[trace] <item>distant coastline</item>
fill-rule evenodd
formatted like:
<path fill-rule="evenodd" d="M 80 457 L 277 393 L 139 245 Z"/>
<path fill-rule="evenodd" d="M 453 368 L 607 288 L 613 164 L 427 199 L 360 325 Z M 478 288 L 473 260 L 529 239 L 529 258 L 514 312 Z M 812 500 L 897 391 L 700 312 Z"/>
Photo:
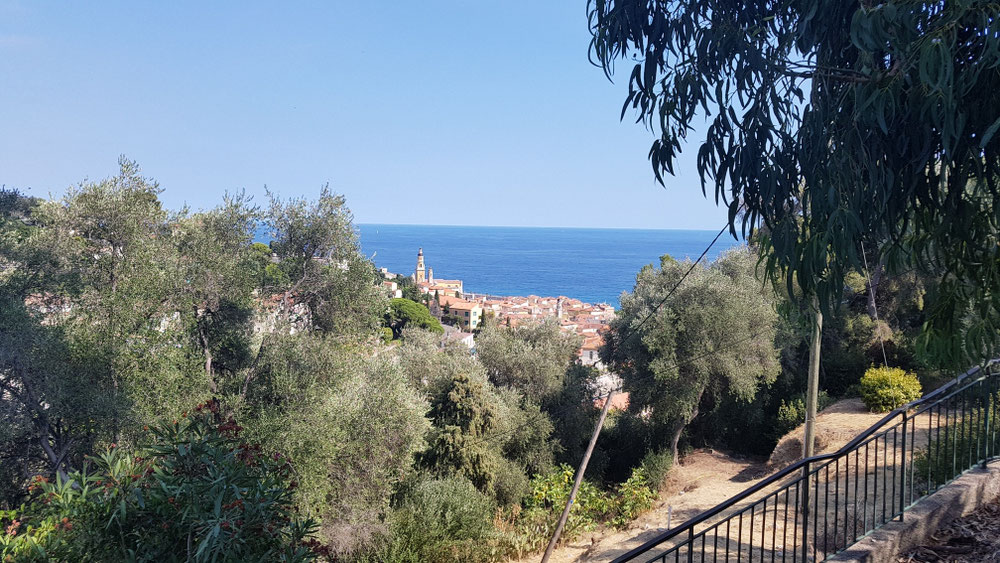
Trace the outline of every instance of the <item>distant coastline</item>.
<path fill-rule="evenodd" d="M 413 274 L 418 248 L 422 248 L 437 277 L 463 279 L 465 292 L 500 297 L 553 297 L 564 296 L 593 304 L 606 303 L 617 307 L 621 293 L 632 289 L 636 274 L 645 264 L 658 264 L 660 255 L 669 254 L 677 259 L 696 258 L 716 235 L 717 231 L 689 230 L 616 229 L 564 227 L 492 227 L 420 225 L 359 224 L 361 250 L 380 267 L 405 275 Z M 707 256 L 711 261 L 721 252 L 739 244 L 730 237 L 723 236 Z"/>

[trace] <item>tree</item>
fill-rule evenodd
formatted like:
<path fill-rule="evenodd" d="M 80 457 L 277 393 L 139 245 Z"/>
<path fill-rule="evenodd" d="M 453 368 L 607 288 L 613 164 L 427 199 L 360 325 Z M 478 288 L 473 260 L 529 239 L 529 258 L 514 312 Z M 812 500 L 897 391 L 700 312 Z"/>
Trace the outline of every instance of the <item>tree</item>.
<path fill-rule="evenodd" d="M 106 371 L 93 369 L 87 360 L 74 352 L 62 328 L 43 325 L 37 317 L 21 305 L 5 299 L 0 314 L 0 414 L 4 421 L 0 433 L 0 504 L 17 505 L 22 498 L 24 482 L 33 474 L 66 475 L 73 467 L 77 467 L 96 442 L 109 437 L 111 428 L 105 421 L 120 413 L 120 406 L 108 398 L 113 391 L 110 379 L 101 377 Z"/>
<path fill-rule="evenodd" d="M 730 231 L 748 233 L 761 226 L 768 271 L 791 286 L 798 283 L 807 296 L 817 295 L 824 311 L 837 304 L 848 271 L 862 268 L 861 242 L 896 272 L 912 267 L 939 268 L 946 272 L 921 339 L 929 352 L 956 363 L 990 357 L 1000 343 L 1000 278 L 997 215 L 1000 162 L 1000 101 L 994 93 L 1000 84 L 1000 38 L 995 29 L 1000 7 L 988 1 L 915 3 L 898 0 L 877 3 L 812 0 L 783 4 L 713 0 L 650 2 L 635 0 L 588 0 L 592 57 L 610 78 L 616 61 L 634 59 L 622 117 L 632 108 L 640 122 L 659 133 L 648 154 L 657 180 L 663 184 L 699 118 L 710 120 L 698 148 L 697 165 L 703 189 L 728 206 Z"/>
<path fill-rule="evenodd" d="M 290 281 L 286 273 L 272 260 L 273 254 L 270 247 L 262 243 L 253 243 L 249 249 L 248 261 L 256 287 L 263 295 L 270 295 L 288 286 Z"/>
<path fill-rule="evenodd" d="M 7 197 L 0 253 L 4 268 L 0 290 L 4 320 L 0 333 L 4 352 L 0 367 L 0 379 L 6 415 L 25 424 L 11 427 L 13 443 L 32 444 L 22 450 L 13 466 L 20 467 L 23 479 L 34 472 L 63 473 L 80 464 L 97 442 L 127 440 L 134 423 L 149 420 L 153 413 L 170 416 L 191 392 L 201 390 L 190 376 L 191 359 L 183 345 L 182 334 L 166 325 L 180 278 L 167 215 L 158 200 L 159 186 L 142 176 L 136 164 L 123 158 L 118 176 L 72 187 L 61 200 L 38 202 Z"/>
<path fill-rule="evenodd" d="M 509 386 L 534 399 L 542 402 L 558 393 L 562 386 L 566 372 L 575 359 L 581 343 L 577 335 L 563 333 L 556 322 L 552 319 L 513 328 L 490 324 L 483 329 L 477 339 L 477 355 L 484 366 L 492 382 L 499 386 Z"/>
<path fill-rule="evenodd" d="M 305 513 L 322 521 L 320 535 L 338 553 L 350 552 L 366 542 L 380 527 L 379 519 L 388 507 L 391 493 L 414 463 L 414 455 L 424 447 L 424 437 L 429 429 L 426 400 L 409 385 L 396 362 L 389 357 L 368 357 L 364 349 L 357 351 L 357 342 L 346 345 L 336 338 L 316 331 L 293 334 L 276 334 L 246 373 L 245 393 L 237 386 L 227 390 L 236 406 L 234 415 L 249 437 L 270 450 L 281 450 L 296 463 L 296 503 Z"/>
<path fill-rule="evenodd" d="M 290 286 L 285 288 L 288 295 L 293 295 L 311 285 L 318 285 L 324 266 L 341 262 L 357 254 L 358 244 L 352 226 L 352 216 L 346 206 L 344 197 L 331 192 L 328 186 L 323 186 L 318 200 L 311 202 L 301 198 L 284 201 L 268 191 L 270 202 L 265 217 L 267 230 L 272 239 L 271 248 L 279 259 L 282 267 L 290 279 Z"/>
<path fill-rule="evenodd" d="M 473 374 L 478 378 L 486 379 L 482 365 L 470 352 L 467 346 L 455 341 L 442 342 L 439 334 L 412 326 L 404 327 L 401 335 L 402 344 L 397 350 L 396 357 L 411 386 L 429 396 L 436 396 L 445 386 L 450 385 L 453 377 L 461 373 Z"/>
<path fill-rule="evenodd" d="M 601 356 L 610 369 L 622 377 L 624 390 L 630 393 L 630 410 L 637 412 L 649 409 L 651 423 L 668 431 L 673 455 L 677 459 L 679 441 L 687 425 L 697 416 L 704 401 L 711 395 L 733 395 L 745 401 L 752 399 L 761 385 L 772 382 L 780 369 L 774 345 L 777 313 L 754 273 L 754 260 L 746 247 L 726 252 L 710 267 L 696 266 L 670 299 L 664 302 L 663 298 L 691 266 L 689 262 L 679 263 L 668 256 L 662 257 L 660 269 L 648 265 L 639 272 L 633 292 L 623 295 L 619 313 L 611 324 Z"/>
<path fill-rule="evenodd" d="M 244 194 L 233 197 L 226 195 L 223 205 L 215 209 L 178 220 L 173 227 L 179 266 L 183 280 L 178 297 L 177 309 L 191 320 L 196 347 L 200 349 L 204 360 L 204 368 L 209 390 L 214 394 L 219 391 L 215 372 L 222 360 L 221 367 L 231 373 L 239 369 L 250 357 L 250 341 L 252 313 L 252 292 L 256 285 L 251 275 L 255 260 L 259 264 L 262 254 L 258 248 L 255 254 L 251 253 L 251 244 L 257 217 L 257 209 L 250 205 Z"/>
<path fill-rule="evenodd" d="M 443 334 L 444 330 L 439 321 L 432 316 L 425 305 L 403 298 L 395 298 L 390 301 L 389 311 L 385 313 L 385 322 L 392 330 L 395 338 L 399 338 L 407 326 L 422 328 L 438 334 Z"/>
<path fill-rule="evenodd" d="M 326 185 L 314 203 L 303 199 L 282 200 L 269 192 L 270 203 L 264 219 L 272 239 L 271 247 L 278 259 L 280 269 L 288 281 L 282 289 L 284 310 L 289 310 L 292 300 L 308 304 L 315 327 L 330 334 L 373 333 L 379 324 L 386 305 L 384 295 L 376 282 L 379 276 L 372 263 L 361 255 L 356 233 L 352 224 L 352 216 L 342 196 L 333 194 Z"/>
<path fill-rule="evenodd" d="M 439 337 L 428 331 L 410 327 L 403 332 L 403 344 L 396 349 L 398 362 L 412 385 L 428 396 L 437 410 L 432 410 L 433 429 L 429 436 L 429 451 L 421 456 L 421 465 L 441 475 L 460 474 L 470 478 L 472 474 L 480 475 L 476 484 L 503 506 L 519 503 L 527 487 L 529 475 L 549 471 L 559 445 L 551 439 L 553 426 L 547 414 L 541 411 L 534 401 L 512 388 L 496 388 L 487 378 L 482 364 L 461 343 L 448 343 L 439 347 Z M 435 414 L 477 411 L 485 408 L 481 426 L 468 421 L 456 425 L 454 416 L 435 416 Z"/>
<path fill-rule="evenodd" d="M 566 372 L 561 390 L 548 403 L 546 411 L 552 419 L 555 440 L 560 444 L 559 462 L 578 464 L 587 446 L 600 411 L 594 404 L 594 393 L 593 388 L 599 373 L 596 368 L 575 362 Z M 587 467 L 593 471 L 599 464 L 593 462 Z"/>
<path fill-rule="evenodd" d="M 428 448 L 420 457 L 422 465 L 442 476 L 457 475 L 467 478 L 480 490 L 488 494 L 492 492 L 498 461 L 495 450 L 486 440 L 488 433 L 496 424 L 495 406 L 488 399 L 488 391 L 483 381 L 473 381 L 467 374 L 455 374 L 450 385 L 432 399 L 430 415 L 435 427 L 429 442 Z"/>
<path fill-rule="evenodd" d="M 388 306 L 387 298 L 376 279 L 377 271 L 372 263 L 357 252 L 339 264 L 323 267 L 317 286 L 309 290 L 307 298 L 311 313 L 314 327 L 330 335 L 337 335 L 344 338 L 365 337 L 374 334 L 381 326 L 384 313 Z"/>
<path fill-rule="evenodd" d="M 416 285 L 414 281 L 409 276 L 397 275 L 395 279 L 401 292 L 403 298 L 420 303 L 426 304 L 430 297 L 428 293 L 422 293 Z"/>

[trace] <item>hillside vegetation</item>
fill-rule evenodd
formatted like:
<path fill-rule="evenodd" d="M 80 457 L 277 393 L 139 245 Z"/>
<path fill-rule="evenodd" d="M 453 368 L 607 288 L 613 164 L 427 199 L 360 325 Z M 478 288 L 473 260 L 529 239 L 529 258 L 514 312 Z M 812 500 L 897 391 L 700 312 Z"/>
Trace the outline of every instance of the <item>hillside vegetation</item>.
<path fill-rule="evenodd" d="M 117 176 L 73 187 L 57 199 L 45 200 L 0 192 L 0 450 L 0 555 L 20 560 L 223 559 L 406 561 L 495 561 L 536 551 L 548 540 L 597 416 L 594 387 L 597 371 L 576 361 L 580 341 L 551 322 L 512 328 L 489 322 L 477 333 L 475 356 L 463 344 L 441 345 L 440 326 L 421 304 L 385 297 L 374 265 L 362 255 L 345 200 L 324 187 L 316 200 L 269 198 L 260 204 L 235 193 L 210 210 L 165 210 L 158 185 L 125 159 Z M 710 265 L 698 264 L 672 299 L 663 296 L 692 264 L 667 257 L 641 270 L 607 335 L 604 362 L 620 374 L 631 399 L 629 409 L 611 412 L 565 534 L 568 538 L 601 524 L 622 528 L 651 504 L 673 461 L 691 447 L 712 445 L 747 454 L 769 454 L 779 437 L 800 423 L 806 356 L 801 304 L 795 295 L 776 293 L 758 279 L 753 251 L 739 247 Z M 922 297 L 934 284 L 913 273 L 882 280 L 871 293 L 859 273 L 824 335 L 823 387 L 834 397 L 849 393 L 870 365 L 882 362 L 881 342 L 892 367 L 934 375 L 913 353 L 913 336 L 924 319 Z M 868 295 L 874 295 L 882 321 L 871 321 Z M 271 244 L 253 243 L 258 229 L 266 231 Z"/>

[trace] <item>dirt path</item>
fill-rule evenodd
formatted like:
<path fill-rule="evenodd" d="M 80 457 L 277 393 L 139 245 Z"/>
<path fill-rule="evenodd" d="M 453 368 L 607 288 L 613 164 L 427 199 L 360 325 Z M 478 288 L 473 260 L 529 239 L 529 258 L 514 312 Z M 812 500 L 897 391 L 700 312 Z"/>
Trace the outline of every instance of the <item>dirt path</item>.
<path fill-rule="evenodd" d="M 733 496 L 801 456 L 801 435 L 804 430 L 800 426 L 781 439 L 770 460 L 755 460 L 731 456 L 716 450 L 698 450 L 683 458 L 682 463 L 671 470 L 666 484 L 653 508 L 633 522 L 629 529 L 622 531 L 606 528 L 596 530 L 559 547 L 549 561 L 564 563 L 579 561 L 608 561 L 665 531 Z M 881 419 L 883 415 L 868 413 L 859 399 L 847 399 L 830 406 L 817 416 L 817 454 L 835 450 Z M 539 555 L 534 555 L 521 561 L 537 561 Z"/>

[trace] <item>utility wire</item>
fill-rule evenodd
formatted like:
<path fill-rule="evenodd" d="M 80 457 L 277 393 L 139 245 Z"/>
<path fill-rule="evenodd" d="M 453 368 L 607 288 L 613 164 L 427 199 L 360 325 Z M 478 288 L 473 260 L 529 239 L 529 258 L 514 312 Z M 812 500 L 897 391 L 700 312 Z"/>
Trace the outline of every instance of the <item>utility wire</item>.
<path fill-rule="evenodd" d="M 560 517 L 556 528 L 549 542 L 540 563 L 547 563 L 555 549 L 567 520 L 576 496 L 583 479 L 588 463 L 600 434 L 614 394 L 617 390 L 612 390 L 605 399 L 600 416 L 594 427 L 593 434 L 585 451 L 580 465 L 576 471 L 574 483 Z M 623 343 L 636 333 L 660 308 L 673 294 L 687 276 L 693 270 L 724 231 L 725 227 L 716 236 L 706 249 L 654 309 L 637 325 L 622 338 Z M 709 356 L 718 352 L 712 351 Z M 635 384 L 635 379 L 630 383 Z"/>
<path fill-rule="evenodd" d="M 717 234 L 701 254 L 691 265 L 673 287 L 669 290 L 667 294 L 642 321 L 621 339 L 625 341 L 638 331 L 641 327 L 645 325 L 671 297 L 688 276 L 707 254 L 721 236 L 729 227 L 728 222 Z"/>
<path fill-rule="evenodd" d="M 863 240 L 861 240 L 861 247 L 865 270 L 865 274 L 868 285 L 868 290 L 872 303 L 876 325 L 875 329 L 878 335 L 885 367 L 888 367 L 887 357 L 884 345 L 884 341 L 881 330 L 879 328 L 878 323 L 879 319 L 878 315 L 877 306 L 874 293 L 874 287 L 872 286 L 866 254 L 865 252 Z"/>
<path fill-rule="evenodd" d="M 718 354 L 736 347 L 761 335 L 761 333 L 755 333 L 731 343 L 729 347 L 712 350 L 691 358 L 675 362 L 666 367 L 674 368 L 683 366 Z M 508 437 L 537 421 L 533 420 L 500 432 L 468 442 L 473 445 L 487 444 L 500 438 Z M 560 409 L 544 413 L 550 416 L 556 416 L 565 414 L 578 407 L 578 405 L 570 405 Z M 648 381 L 653 383 L 656 375 L 650 374 L 632 379 L 632 384 L 642 384 Z M 608 398 L 619 392 L 623 389 L 619 387 L 605 394 L 597 396 L 595 400 Z"/>
<path fill-rule="evenodd" d="M 566 522 L 579 487 L 581 483 L 591 455 L 595 446 L 611 403 L 611 398 L 617 390 L 612 390 L 605 399 L 599 419 L 595 425 L 592 437 L 587 447 L 580 465 L 576 472 L 574 483 L 556 528 L 549 542 L 540 563 L 547 563 L 556 546 L 563 528 Z M 727 225 L 723 228 L 667 294 L 639 324 L 634 326 L 622 339 L 622 343 L 626 341 L 633 335 L 662 307 L 712 247 L 726 229 Z"/>
<path fill-rule="evenodd" d="M 630 327 L 628 332 L 621 339 L 623 343 L 636 334 L 659 310 L 673 295 L 684 281 L 705 257 L 729 226 L 728 222 L 716 235 L 695 261 L 689 267 L 678 281 L 673 285 L 664 298 L 660 300 L 652 310 L 636 325 Z M 500 432 L 472 442 L 471 444 L 488 443 L 502 437 L 511 435 L 524 428 L 531 425 L 534 421 L 530 421 L 515 427 L 506 431 Z M 683 361 L 674 363 L 673 367 L 678 367 L 718 353 L 722 350 L 717 350 Z M 546 413 L 551 416 L 564 414 L 578 406 L 572 405 L 559 410 Z M 606 394 L 594 398 L 607 400 L 616 393 L 623 388 L 619 387 Z M 738 344 L 756 337 L 758 334 L 754 334 L 734 344 Z M 639 381 L 653 376 L 649 375 L 639 379 Z M 634 378 L 633 383 L 637 382 Z"/>

